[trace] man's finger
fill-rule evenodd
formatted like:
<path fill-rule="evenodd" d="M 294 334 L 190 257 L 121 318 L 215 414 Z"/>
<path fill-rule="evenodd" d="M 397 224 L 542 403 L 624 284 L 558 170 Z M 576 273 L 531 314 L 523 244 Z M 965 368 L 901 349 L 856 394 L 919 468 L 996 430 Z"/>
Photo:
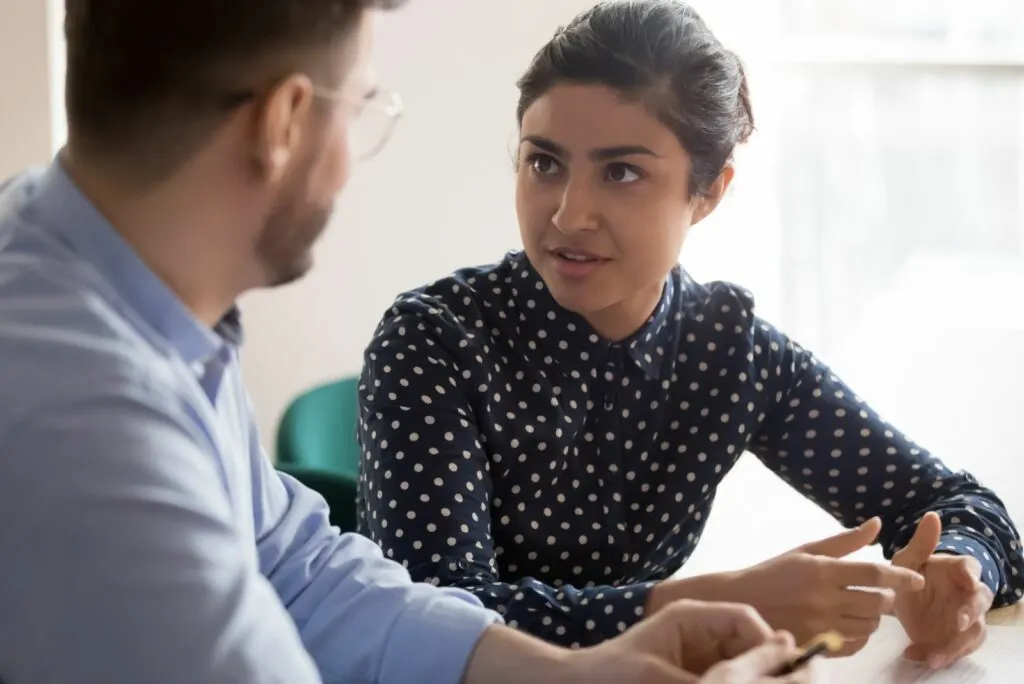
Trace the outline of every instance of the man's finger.
<path fill-rule="evenodd" d="M 650 682 L 653 684 L 702 684 L 703 680 L 696 676 L 659 659 L 651 659 L 646 665 L 644 670 L 638 674 L 642 679 L 643 682 Z"/>
<path fill-rule="evenodd" d="M 763 681 L 773 684 L 811 684 L 818 682 L 826 681 L 820 673 L 821 662 L 817 659 L 812 659 L 809 663 L 795 672 L 780 678 L 771 678 Z"/>
<path fill-rule="evenodd" d="M 925 586 L 925 578 L 919 572 L 903 567 L 866 562 L 857 562 L 834 560 L 827 564 L 836 584 L 842 587 L 861 587 L 898 590 L 919 590 Z"/>
<path fill-rule="evenodd" d="M 716 666 L 707 674 L 710 682 L 719 682 L 712 675 L 720 676 L 722 682 L 739 682 L 754 681 L 759 677 L 769 676 L 780 669 L 788 662 L 800 654 L 794 643 L 792 636 L 787 633 L 780 633 L 770 640 L 761 645 L 751 649 L 739 656 Z"/>
<path fill-rule="evenodd" d="M 876 517 L 855 528 L 840 533 L 799 547 L 795 550 L 814 555 L 825 556 L 832 558 L 842 558 L 874 543 L 881 529 L 881 520 Z"/>
<path fill-rule="evenodd" d="M 750 606 L 742 604 L 680 600 L 667 606 L 657 613 L 656 619 L 664 619 L 675 625 L 699 624 L 705 626 L 710 631 L 723 637 L 734 636 L 749 647 L 762 644 L 773 636 L 774 631 L 757 611 Z"/>
<path fill-rule="evenodd" d="M 914 534 L 909 543 L 894 556 L 893 561 L 894 565 L 915 570 L 919 570 L 931 556 L 938 545 L 941 536 L 942 526 L 941 519 L 936 512 L 928 512 L 919 522 Z"/>

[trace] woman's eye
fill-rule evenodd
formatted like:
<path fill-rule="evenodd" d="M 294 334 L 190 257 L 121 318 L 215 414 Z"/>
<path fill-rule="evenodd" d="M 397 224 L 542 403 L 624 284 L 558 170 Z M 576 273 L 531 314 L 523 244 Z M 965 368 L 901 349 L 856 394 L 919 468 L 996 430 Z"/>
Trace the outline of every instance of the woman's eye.
<path fill-rule="evenodd" d="M 529 164 L 532 170 L 539 175 L 551 175 L 555 173 L 559 170 L 558 162 L 551 156 L 544 154 L 535 154 L 530 157 Z"/>
<path fill-rule="evenodd" d="M 630 183 L 634 182 L 642 177 L 639 171 L 630 165 L 622 163 L 615 163 L 608 166 L 606 172 L 606 179 L 615 183 Z"/>

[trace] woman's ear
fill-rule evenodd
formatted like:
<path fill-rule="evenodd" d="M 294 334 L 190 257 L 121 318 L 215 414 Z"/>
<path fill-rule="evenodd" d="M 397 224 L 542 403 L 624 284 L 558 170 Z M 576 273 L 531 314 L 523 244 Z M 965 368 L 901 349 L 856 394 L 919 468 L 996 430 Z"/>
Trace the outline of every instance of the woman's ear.
<path fill-rule="evenodd" d="M 695 225 L 711 214 L 719 204 L 724 196 L 735 174 L 734 166 L 729 164 L 722 171 L 716 179 L 699 198 L 690 225 Z"/>

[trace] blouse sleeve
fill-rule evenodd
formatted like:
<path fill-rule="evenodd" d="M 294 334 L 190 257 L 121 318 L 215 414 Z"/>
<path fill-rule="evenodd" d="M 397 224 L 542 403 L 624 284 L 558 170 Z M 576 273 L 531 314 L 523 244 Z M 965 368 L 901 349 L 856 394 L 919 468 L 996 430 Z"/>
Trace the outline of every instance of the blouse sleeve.
<path fill-rule="evenodd" d="M 1024 564 L 1020 537 L 1000 499 L 967 472 L 955 472 L 882 419 L 823 363 L 768 324 L 756 319 L 753 332 L 753 373 L 767 394 L 769 407 L 751 447 L 764 464 L 849 528 L 877 515 L 884 521 L 880 540 L 887 558 L 908 543 L 923 515 L 931 510 L 940 514 L 944 531 L 937 552 L 974 556 L 982 563 L 983 580 L 995 594 L 995 607 L 1015 602 L 1024 595 Z"/>
<path fill-rule="evenodd" d="M 459 320 L 434 299 L 405 299 L 396 304 L 379 326 L 366 354 L 360 385 L 359 437 L 362 453 L 359 505 L 360 531 L 381 546 L 386 556 L 405 564 L 414 580 L 471 590 L 486 606 L 500 612 L 509 624 L 554 643 L 569 646 L 590 646 L 620 633 L 642 617 L 650 585 L 577 587 L 565 585 L 554 587 L 529 577 L 506 583 L 500 575 L 491 517 L 493 490 L 491 464 L 471 395 L 473 389 L 489 380 L 484 339 L 461 326 Z"/>

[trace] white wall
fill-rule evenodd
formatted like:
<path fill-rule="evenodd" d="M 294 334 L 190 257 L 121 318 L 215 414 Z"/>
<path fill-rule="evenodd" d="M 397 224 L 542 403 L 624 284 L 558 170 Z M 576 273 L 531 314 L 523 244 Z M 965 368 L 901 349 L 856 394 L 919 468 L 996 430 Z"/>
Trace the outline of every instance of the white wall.
<path fill-rule="evenodd" d="M 0 178 L 5 178 L 27 166 L 45 163 L 50 156 L 53 144 L 51 123 L 54 119 L 51 114 L 52 96 L 49 41 L 51 25 L 48 19 L 48 4 L 42 0 L 1 0 L 0 5 L 0 121 Z"/>

